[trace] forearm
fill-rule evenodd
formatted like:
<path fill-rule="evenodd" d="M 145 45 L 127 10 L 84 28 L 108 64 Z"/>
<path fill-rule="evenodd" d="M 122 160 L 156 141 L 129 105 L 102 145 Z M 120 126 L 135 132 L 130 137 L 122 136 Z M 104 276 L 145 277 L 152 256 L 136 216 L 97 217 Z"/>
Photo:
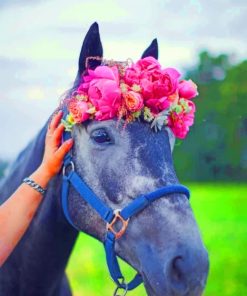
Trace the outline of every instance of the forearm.
<path fill-rule="evenodd" d="M 0 267 L 4 263 L 7 258 L 19 241 L 28 227 L 42 200 L 42 195 L 34 189 L 28 185 L 23 183 L 12 195 L 0 208 Z M 47 173 L 45 169 L 41 166 L 29 177 L 34 181 L 42 187 L 46 188 L 51 177 Z"/>
<path fill-rule="evenodd" d="M 42 194 L 37 191 L 26 183 L 23 183 L 16 191 L 0 208 L 0 268 L 19 241 L 28 227 L 42 200 Z M 46 188 L 51 178 L 57 174 L 61 168 L 64 156 L 69 152 L 73 144 L 73 140 L 72 139 L 65 141 L 61 146 L 62 135 L 64 128 L 63 124 L 59 124 L 62 117 L 62 112 L 58 112 L 53 118 L 49 126 L 46 137 L 44 157 L 41 165 L 30 177 L 30 179 L 43 188 Z"/>

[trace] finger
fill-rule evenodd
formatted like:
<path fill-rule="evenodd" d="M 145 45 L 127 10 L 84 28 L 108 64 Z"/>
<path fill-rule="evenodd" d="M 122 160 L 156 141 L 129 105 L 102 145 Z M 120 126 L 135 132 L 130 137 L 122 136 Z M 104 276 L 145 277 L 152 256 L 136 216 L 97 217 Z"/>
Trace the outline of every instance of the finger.
<path fill-rule="evenodd" d="M 61 110 L 56 114 L 54 115 L 50 123 L 49 128 L 50 132 L 54 132 L 54 131 L 57 127 L 61 120 L 63 115 L 63 112 Z"/>
<path fill-rule="evenodd" d="M 70 140 L 65 141 L 59 148 L 56 152 L 56 157 L 57 155 L 58 160 L 62 162 L 63 159 L 68 152 L 69 152 L 73 145 L 73 139 L 68 139 Z"/>
<path fill-rule="evenodd" d="M 63 124 L 60 124 L 55 130 L 52 137 L 56 144 L 60 144 L 61 142 L 62 136 L 64 129 L 65 128 Z"/>

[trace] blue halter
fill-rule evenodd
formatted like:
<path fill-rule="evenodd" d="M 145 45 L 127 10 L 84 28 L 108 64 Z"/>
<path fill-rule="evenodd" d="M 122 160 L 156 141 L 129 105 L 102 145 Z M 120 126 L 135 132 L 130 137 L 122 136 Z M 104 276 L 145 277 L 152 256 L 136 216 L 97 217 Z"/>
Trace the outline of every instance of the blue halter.
<path fill-rule="evenodd" d="M 68 206 L 68 199 L 69 187 L 71 184 L 79 194 L 81 198 L 89 204 L 107 224 L 107 230 L 104 245 L 107 263 L 110 274 L 117 287 L 114 295 L 116 295 L 118 289 L 124 289 L 125 291 L 132 290 L 142 283 L 142 278 L 140 274 L 138 274 L 128 283 L 126 283 L 123 275 L 122 275 L 115 250 L 115 240 L 120 238 L 125 232 L 130 218 L 140 212 L 148 206 L 154 201 L 160 198 L 174 193 L 183 194 L 189 199 L 190 193 L 188 189 L 184 186 L 179 184 L 162 187 L 152 192 L 138 196 L 129 204 L 121 210 L 113 210 L 104 203 L 90 188 L 81 178 L 76 172 L 75 172 L 71 154 L 69 152 L 64 159 L 63 174 L 62 197 L 62 206 L 64 214 L 69 223 L 76 229 L 80 231 L 74 224 L 70 217 Z M 114 226 L 116 222 L 121 222 L 122 227 L 118 232 Z M 64 131 L 63 139 L 66 140 L 71 137 L 70 133 Z"/>

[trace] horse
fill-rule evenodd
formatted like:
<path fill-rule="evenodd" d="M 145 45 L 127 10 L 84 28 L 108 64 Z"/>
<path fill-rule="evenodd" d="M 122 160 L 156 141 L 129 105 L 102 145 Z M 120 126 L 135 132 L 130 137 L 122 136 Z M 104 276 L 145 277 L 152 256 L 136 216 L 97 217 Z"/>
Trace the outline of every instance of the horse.
<path fill-rule="evenodd" d="M 160 187 L 179 183 L 173 166 L 172 153 L 175 141 L 174 134 L 165 126 L 160 132 L 154 132 L 146 122 L 136 121 L 120 129 L 116 119 L 102 121 L 90 121 L 74 127 L 72 133 L 74 144 L 72 153 L 76 172 L 107 205 L 114 209 L 123 208 L 138 195 L 155 190 Z M 143 281 L 148 296 L 164 296 L 201 295 L 206 283 L 208 271 L 208 254 L 202 240 L 201 235 L 188 200 L 184 194 L 171 194 L 158 200 L 130 219 L 128 228 L 122 238 L 116 242 L 116 254 L 138 271 Z M 30 226 L 18 245 L 0 270 L 0 296 L 72 296 L 65 269 L 79 232 L 69 224 L 62 211 L 61 201 L 62 171 L 50 183 L 43 201 Z M 8 175 L 0 182 L 0 203 L 8 198 L 21 183 L 23 178 L 31 174 L 41 164 L 48 121 L 32 142 L 22 151 L 9 170 Z M 103 242 L 106 232 L 105 224 L 91 207 L 84 201 L 74 189 L 70 187 L 68 199 L 68 210 L 71 218 L 78 229 Z M 92 56 L 103 57 L 103 52 L 98 25 L 94 23 L 86 34 L 80 53 L 78 71 L 72 91 L 78 84 L 85 67 L 87 57 Z M 156 38 L 143 53 L 142 57 L 152 56 L 158 59 L 158 46 Z M 106 145 L 110 138 L 112 145 Z M 94 66 L 100 61 L 93 60 Z"/>

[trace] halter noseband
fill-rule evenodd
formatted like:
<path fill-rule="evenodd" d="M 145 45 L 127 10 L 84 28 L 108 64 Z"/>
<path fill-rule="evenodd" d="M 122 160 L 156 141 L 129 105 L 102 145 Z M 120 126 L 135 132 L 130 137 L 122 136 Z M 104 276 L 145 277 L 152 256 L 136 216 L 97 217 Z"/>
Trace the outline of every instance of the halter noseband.
<path fill-rule="evenodd" d="M 79 194 L 81 198 L 89 204 L 99 215 L 106 223 L 106 235 L 104 243 L 104 246 L 106 254 L 106 260 L 111 277 L 117 286 L 114 295 L 117 295 L 118 289 L 123 289 L 125 296 L 128 290 L 132 290 L 142 283 L 142 278 L 140 274 L 137 274 L 129 283 L 125 283 L 125 279 L 121 272 L 116 253 L 115 252 L 115 240 L 120 239 L 125 232 L 130 218 L 140 212 L 148 206 L 154 201 L 160 198 L 173 193 L 184 194 L 189 200 L 190 193 L 187 187 L 179 184 L 162 187 L 150 193 L 141 195 L 137 197 L 123 209 L 114 211 L 103 202 L 80 177 L 75 171 L 74 165 L 71 154 L 69 152 L 64 159 L 62 193 L 62 206 L 64 214 L 69 223 L 77 230 L 80 231 L 71 220 L 68 208 L 68 201 L 69 187 L 71 184 Z M 71 137 L 70 133 L 64 131 L 63 140 L 67 140 Z M 122 226 L 120 230 L 116 230 L 115 223 L 120 222 Z"/>

